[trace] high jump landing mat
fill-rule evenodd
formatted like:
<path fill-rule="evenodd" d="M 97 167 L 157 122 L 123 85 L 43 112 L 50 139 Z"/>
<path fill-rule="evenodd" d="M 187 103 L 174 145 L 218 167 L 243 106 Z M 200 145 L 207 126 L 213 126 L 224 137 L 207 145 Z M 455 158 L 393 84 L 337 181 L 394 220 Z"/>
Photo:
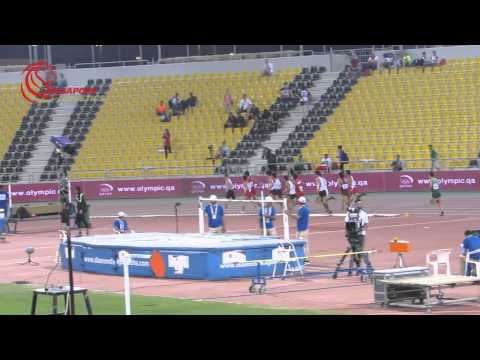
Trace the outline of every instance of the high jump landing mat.
<path fill-rule="evenodd" d="M 201 234 L 137 233 L 131 234 L 92 236 L 72 239 L 72 258 L 73 270 L 77 271 L 111 275 L 123 275 L 123 267 L 118 257 L 118 253 L 123 250 L 130 252 L 132 260 L 129 268 L 130 276 L 208 280 L 222 280 L 232 278 L 253 277 L 258 275 L 257 263 L 240 263 L 256 260 L 266 260 L 275 258 L 277 249 L 284 243 L 281 238 L 238 234 Z M 306 242 L 302 240 L 291 240 L 299 258 L 304 256 L 304 247 Z M 67 248 L 66 243 L 61 243 L 59 250 L 62 266 L 67 269 Z M 261 266 L 261 274 L 267 276 L 273 273 L 273 264 L 266 264 Z M 277 265 L 278 271 L 283 271 L 284 264 Z M 303 259 L 299 262 L 303 269 Z"/>

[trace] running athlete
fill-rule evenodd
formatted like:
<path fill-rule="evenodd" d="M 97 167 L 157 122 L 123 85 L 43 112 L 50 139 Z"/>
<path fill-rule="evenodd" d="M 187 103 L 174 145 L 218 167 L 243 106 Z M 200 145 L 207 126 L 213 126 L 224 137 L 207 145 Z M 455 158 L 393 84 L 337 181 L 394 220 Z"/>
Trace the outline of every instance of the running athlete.
<path fill-rule="evenodd" d="M 296 191 L 294 182 L 292 181 L 288 175 L 284 176 L 285 182 L 285 193 L 287 194 L 288 208 L 289 214 L 291 214 L 291 212 L 295 204 L 296 200 Z"/>
<path fill-rule="evenodd" d="M 430 189 L 432 193 L 431 205 L 432 204 L 433 205 L 436 203 L 441 211 L 440 216 L 444 216 L 444 213 L 441 201 L 441 196 L 442 196 L 439 182 L 434 173 L 430 171 Z"/>
<path fill-rule="evenodd" d="M 353 202 L 358 201 L 360 201 L 362 197 L 366 195 L 367 194 L 363 192 L 359 192 L 356 181 L 355 180 L 352 175 L 350 170 L 346 170 L 346 176 L 349 181 L 350 181 L 351 185 L 351 195 L 352 193 Z"/>
<path fill-rule="evenodd" d="M 271 183 L 271 195 L 273 198 L 274 199 L 282 199 L 282 185 L 280 179 L 278 179 L 276 174 L 274 173 L 272 174 Z"/>
<path fill-rule="evenodd" d="M 246 200 L 256 200 L 256 193 L 254 181 L 247 175 L 243 175 L 243 187 L 244 195 Z M 246 212 L 245 211 L 245 205 L 242 205 L 242 213 Z"/>
<path fill-rule="evenodd" d="M 344 173 L 342 171 L 340 174 L 339 172 L 338 184 L 342 198 L 342 212 L 344 212 L 349 206 L 351 202 L 351 179 L 350 181 L 346 178 Z"/>
<path fill-rule="evenodd" d="M 236 198 L 234 188 L 234 184 L 226 172 L 225 175 L 225 181 L 226 199 L 228 199 L 235 200 Z M 225 209 L 228 209 L 228 203 L 225 204 Z"/>
<path fill-rule="evenodd" d="M 328 201 L 336 199 L 332 196 L 329 196 L 328 185 L 327 181 L 324 177 L 321 171 L 316 171 L 316 175 L 317 175 L 315 179 L 319 202 L 323 205 L 328 214 L 332 214 L 332 212 L 329 208 L 328 203 Z"/>
<path fill-rule="evenodd" d="M 302 180 L 300 178 L 297 174 L 294 174 L 293 177 L 295 184 L 295 194 L 298 200 L 301 197 L 305 196 L 305 194 Z"/>

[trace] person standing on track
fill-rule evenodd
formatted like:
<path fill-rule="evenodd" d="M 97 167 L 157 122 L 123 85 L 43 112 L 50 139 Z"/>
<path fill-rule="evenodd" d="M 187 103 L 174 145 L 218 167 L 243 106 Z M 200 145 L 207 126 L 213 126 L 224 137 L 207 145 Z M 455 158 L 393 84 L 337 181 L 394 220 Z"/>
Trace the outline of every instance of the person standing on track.
<path fill-rule="evenodd" d="M 162 137 L 163 141 L 163 145 L 165 157 L 165 159 L 168 159 L 168 153 L 172 154 L 171 145 L 171 137 L 170 133 L 168 129 L 165 129 L 164 133 Z"/>
<path fill-rule="evenodd" d="M 282 185 L 280 180 L 275 173 L 272 174 L 271 185 L 271 195 L 275 200 L 280 199 L 282 199 Z"/>
<path fill-rule="evenodd" d="M 305 252 L 305 256 L 307 259 L 310 254 L 309 247 L 308 234 L 309 224 L 310 210 L 307 205 L 307 201 L 305 197 L 301 195 L 297 201 L 300 206 L 296 215 L 292 215 L 293 219 L 297 219 L 297 238 L 300 240 L 305 240 L 306 242 Z M 309 263 L 308 258 L 304 263 Z"/>
<path fill-rule="evenodd" d="M 252 178 L 248 175 L 244 175 L 243 178 L 243 188 L 245 199 L 246 200 L 256 200 L 256 193 L 255 184 Z M 242 213 L 246 212 L 245 211 L 245 205 L 242 205 Z"/>
<path fill-rule="evenodd" d="M 342 198 L 342 212 L 344 212 L 349 206 L 351 202 L 351 179 L 346 178 L 345 174 L 342 172 L 339 173 L 338 184 Z"/>
<path fill-rule="evenodd" d="M 263 221 L 264 217 L 265 219 L 266 236 L 275 236 L 277 235 L 274 223 L 276 216 L 276 211 L 271 201 L 273 201 L 273 197 L 268 196 L 264 199 L 267 202 L 263 209 L 260 207 L 259 214 L 259 219 L 260 223 L 261 235 L 263 235 Z"/>
<path fill-rule="evenodd" d="M 285 192 L 287 195 L 288 207 L 288 211 L 290 215 L 292 211 L 295 204 L 296 196 L 295 184 L 293 182 L 287 174 L 284 178 L 285 182 Z"/>
<path fill-rule="evenodd" d="M 315 181 L 318 195 L 318 199 L 319 201 L 323 206 L 328 214 L 332 214 L 333 213 L 330 209 L 328 205 L 328 201 L 336 199 L 332 196 L 329 196 L 328 185 L 327 181 L 324 177 L 321 171 L 317 171 Z"/>
<path fill-rule="evenodd" d="M 204 208 L 204 212 L 206 213 L 208 218 L 208 222 L 209 232 L 214 233 L 225 233 L 224 212 L 224 208 L 220 205 L 217 204 L 217 195 L 210 195 L 210 203 Z"/>
<path fill-rule="evenodd" d="M 89 236 L 89 229 L 90 225 L 88 221 L 88 209 L 89 205 L 87 204 L 85 196 L 80 187 L 76 186 L 76 191 L 77 193 L 75 198 L 76 202 L 76 216 L 75 220 L 78 230 L 78 237 L 82 237 L 82 228 L 86 228 L 86 235 Z"/>
<path fill-rule="evenodd" d="M 432 195 L 431 203 L 432 205 L 437 204 L 441 212 L 440 211 L 440 216 L 444 216 L 444 213 L 441 200 L 441 196 L 442 196 L 439 182 L 434 173 L 430 171 L 430 188 Z"/>

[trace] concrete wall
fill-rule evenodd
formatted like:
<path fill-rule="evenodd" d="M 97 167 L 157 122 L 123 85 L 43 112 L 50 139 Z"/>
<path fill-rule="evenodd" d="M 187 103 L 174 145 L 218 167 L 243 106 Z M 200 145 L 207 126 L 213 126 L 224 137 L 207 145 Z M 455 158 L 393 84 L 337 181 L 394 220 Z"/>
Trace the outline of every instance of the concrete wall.
<path fill-rule="evenodd" d="M 65 69 L 61 71 L 65 76 L 71 86 L 81 86 L 85 84 L 88 79 L 101 78 L 137 77 L 142 76 L 157 76 L 173 74 L 186 74 L 207 72 L 206 73 L 242 71 L 262 71 L 264 67 L 264 59 L 249 59 L 247 60 L 241 60 L 188 63 L 164 64 L 118 67 L 98 68 L 76 69 Z M 275 69 L 282 69 L 296 67 L 325 66 L 329 72 L 331 68 L 331 59 L 330 55 L 315 55 L 313 56 L 289 57 L 272 59 Z M 11 73 L 0 73 L 0 83 L 19 83 L 21 80 L 21 72 L 13 72 Z"/>
<path fill-rule="evenodd" d="M 480 45 L 464 45 L 460 46 L 440 47 L 435 48 L 423 49 L 409 49 L 404 51 L 411 55 L 413 59 L 420 58 L 423 52 L 426 51 L 427 57 L 431 56 L 433 50 L 436 50 L 438 55 L 440 59 L 444 58 L 448 60 L 449 59 L 456 59 L 467 58 L 480 57 Z M 376 53 L 382 61 L 383 57 L 384 51 L 377 51 Z"/>

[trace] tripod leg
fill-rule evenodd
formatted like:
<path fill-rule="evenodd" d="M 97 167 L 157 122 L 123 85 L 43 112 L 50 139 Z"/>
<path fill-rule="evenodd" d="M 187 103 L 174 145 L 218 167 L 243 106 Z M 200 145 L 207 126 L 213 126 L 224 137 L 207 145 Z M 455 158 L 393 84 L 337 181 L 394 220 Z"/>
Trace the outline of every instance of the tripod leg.
<path fill-rule="evenodd" d="M 345 252 L 345 253 L 342 257 L 337 265 L 337 266 L 333 275 L 333 279 L 336 279 L 338 276 L 338 272 L 340 271 L 341 267 L 343 264 L 348 255 L 351 251 L 351 249 L 352 248 L 348 247 Z"/>

